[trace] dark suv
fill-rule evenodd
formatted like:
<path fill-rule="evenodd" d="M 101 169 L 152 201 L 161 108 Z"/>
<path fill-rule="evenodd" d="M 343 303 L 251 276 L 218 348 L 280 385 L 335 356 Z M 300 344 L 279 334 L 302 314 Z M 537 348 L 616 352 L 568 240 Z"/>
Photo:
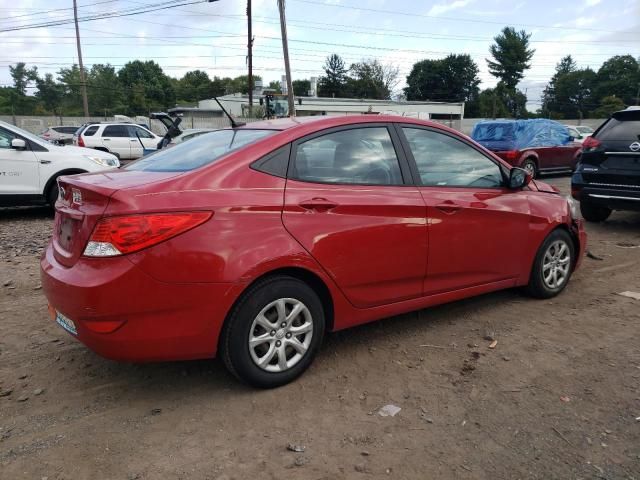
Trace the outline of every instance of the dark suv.
<path fill-rule="evenodd" d="M 625 110 L 616 112 L 589 137 L 584 142 L 578 165 L 572 179 L 572 196 L 580 202 L 582 214 L 586 221 L 599 222 L 606 220 L 613 210 L 633 210 L 640 211 L 640 107 L 630 107 Z"/>

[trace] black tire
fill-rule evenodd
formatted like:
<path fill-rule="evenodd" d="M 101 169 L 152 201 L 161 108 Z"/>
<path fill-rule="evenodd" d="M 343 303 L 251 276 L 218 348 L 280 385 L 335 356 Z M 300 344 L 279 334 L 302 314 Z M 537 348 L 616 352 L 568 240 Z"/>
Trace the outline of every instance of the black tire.
<path fill-rule="evenodd" d="M 55 204 L 58 198 L 59 192 L 57 181 L 55 178 L 52 182 L 46 195 L 46 199 L 47 203 L 52 210 L 55 210 Z"/>
<path fill-rule="evenodd" d="M 565 288 L 569 281 L 575 264 L 575 247 L 572 239 L 569 233 L 562 229 L 557 229 L 550 233 L 540 247 L 535 258 L 529 282 L 526 288 L 527 293 L 533 297 L 543 299 L 553 297 L 557 295 Z M 568 250 L 568 267 L 566 275 L 562 283 L 554 287 L 549 285 L 545 280 L 545 257 L 551 246 L 559 243 L 564 244 Z"/>
<path fill-rule="evenodd" d="M 527 158 L 523 163 L 521 168 L 525 169 L 526 170 L 531 173 L 533 178 L 537 178 L 538 174 L 537 166 L 534 160 L 530 158 Z"/>
<path fill-rule="evenodd" d="M 612 210 L 606 207 L 595 205 L 581 200 L 580 205 L 581 214 L 586 221 L 593 222 L 602 222 L 609 218 L 612 212 Z"/>
<path fill-rule="evenodd" d="M 278 275 L 259 281 L 245 292 L 235 306 L 226 321 L 222 332 L 220 344 L 221 356 L 226 367 L 236 378 L 252 386 L 262 388 L 273 388 L 287 384 L 302 374 L 311 364 L 321 345 L 325 330 L 325 318 L 323 306 L 317 294 L 305 283 L 293 277 Z M 306 306 L 311 319 L 312 329 L 308 348 L 295 364 L 283 371 L 268 371 L 258 365 L 252 356 L 256 354 L 258 348 L 271 348 L 271 343 L 262 343 L 263 347 L 253 347 L 253 354 L 249 346 L 249 339 L 256 328 L 262 328 L 254 325 L 254 321 L 262 310 L 277 299 L 294 299 Z M 278 338 L 282 341 L 283 348 L 289 348 L 289 354 L 296 351 L 291 347 L 287 347 L 284 337 L 278 337 L 284 329 L 279 329 L 276 336 L 266 330 L 264 335 L 270 334 L 269 342 L 276 344 Z M 267 351 L 263 357 L 269 356 Z M 272 365 L 268 368 L 278 368 Z"/>

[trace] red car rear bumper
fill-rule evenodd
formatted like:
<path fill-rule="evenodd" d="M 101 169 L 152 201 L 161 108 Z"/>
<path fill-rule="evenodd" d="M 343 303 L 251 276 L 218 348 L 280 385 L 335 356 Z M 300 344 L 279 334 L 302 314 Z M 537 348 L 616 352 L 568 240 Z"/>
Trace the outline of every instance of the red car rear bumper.
<path fill-rule="evenodd" d="M 109 359 L 128 361 L 155 361 L 180 360 L 215 357 L 219 333 L 226 315 L 244 285 L 223 283 L 176 284 L 157 281 L 124 257 L 97 259 L 80 259 L 71 269 L 57 263 L 50 244 L 41 259 L 42 283 L 52 314 L 54 309 L 73 321 L 77 330 L 77 338 L 95 352 Z"/>

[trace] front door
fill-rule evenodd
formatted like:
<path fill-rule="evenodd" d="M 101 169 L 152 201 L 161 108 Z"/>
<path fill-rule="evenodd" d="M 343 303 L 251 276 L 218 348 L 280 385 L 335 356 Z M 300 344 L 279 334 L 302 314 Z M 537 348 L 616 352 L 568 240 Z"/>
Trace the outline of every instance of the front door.
<path fill-rule="evenodd" d="M 29 147 L 29 143 L 25 139 L 26 149 L 18 150 L 10 147 L 12 140 L 19 137 L 7 129 L 0 127 L 0 194 L 4 195 L 9 194 L 26 195 L 41 194 L 39 176 L 39 164 L 38 159 Z"/>
<path fill-rule="evenodd" d="M 505 187 L 505 167 L 478 150 L 472 145 L 450 135 L 427 128 L 406 125 L 398 129 L 404 138 L 409 161 L 413 163 L 420 185 L 419 189 L 426 203 L 429 228 L 429 246 L 427 275 L 424 287 L 425 295 L 434 294 L 516 278 L 521 272 L 526 259 L 525 255 L 529 225 L 529 205 L 526 192 L 511 190 Z"/>
<path fill-rule="evenodd" d="M 286 228 L 333 279 L 351 303 L 360 308 L 386 304 L 421 296 L 426 267 L 427 243 L 426 210 L 424 202 L 417 188 L 408 184 L 410 175 L 403 157 L 399 155 L 392 139 L 392 134 L 386 125 L 368 124 L 340 128 L 312 136 L 294 143 L 285 194 L 283 221 Z"/>
<path fill-rule="evenodd" d="M 144 149 L 151 150 L 155 150 L 159 141 L 152 133 L 141 127 L 136 125 L 129 125 L 129 131 L 131 150 L 131 158 L 138 158 L 142 156 Z"/>
<path fill-rule="evenodd" d="M 102 143 L 110 152 L 118 155 L 122 159 L 128 159 L 132 158 L 131 153 L 131 142 L 129 130 L 129 126 L 126 124 L 119 124 L 115 125 L 106 125 L 102 133 Z"/>

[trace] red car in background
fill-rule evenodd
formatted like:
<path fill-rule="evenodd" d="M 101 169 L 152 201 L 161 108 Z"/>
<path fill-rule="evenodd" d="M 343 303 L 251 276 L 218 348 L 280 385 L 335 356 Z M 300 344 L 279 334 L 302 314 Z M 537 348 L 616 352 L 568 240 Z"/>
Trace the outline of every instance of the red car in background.
<path fill-rule="evenodd" d="M 542 173 L 555 173 L 572 172 L 575 168 L 582 145 L 570 136 L 567 127 L 555 121 L 544 119 L 533 119 L 529 120 L 492 120 L 478 122 L 474 127 L 471 137 L 486 148 L 492 151 L 510 164 L 524 169 L 531 174 L 534 178 Z"/>
<path fill-rule="evenodd" d="M 404 117 L 366 116 L 316 117 L 267 121 L 212 132 L 136 161 L 120 171 L 61 177 L 53 237 L 41 260 L 42 281 L 52 318 L 91 349 L 108 358 L 132 361 L 170 360 L 221 357 L 232 374 L 254 386 L 273 387 L 292 381 L 311 364 L 325 333 L 418 309 L 500 289 L 523 286 L 535 297 L 549 298 L 564 290 L 585 249 L 586 237 L 572 203 L 548 185 L 533 180 L 523 169 L 513 168 L 457 132 L 437 124 Z"/>

